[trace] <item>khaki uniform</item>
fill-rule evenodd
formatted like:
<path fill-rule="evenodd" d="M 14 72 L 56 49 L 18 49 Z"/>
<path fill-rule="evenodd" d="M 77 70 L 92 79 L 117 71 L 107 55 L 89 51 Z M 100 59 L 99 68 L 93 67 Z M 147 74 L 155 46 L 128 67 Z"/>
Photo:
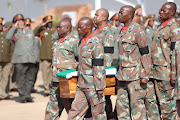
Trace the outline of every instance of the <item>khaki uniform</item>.
<path fill-rule="evenodd" d="M 46 109 L 45 120 L 59 120 L 59 118 L 64 108 L 66 109 L 67 113 L 69 112 L 71 104 L 73 99 L 70 99 L 60 98 L 60 93 L 61 95 L 59 88 L 59 79 L 56 75 L 56 73 L 64 71 L 70 69 L 76 69 L 77 67 L 77 63 L 76 59 L 78 46 L 78 40 L 71 34 L 69 34 L 63 41 L 59 43 L 59 40 L 56 40 L 52 48 L 53 52 L 52 68 L 52 72 L 53 78 L 50 83 L 50 98 Z"/>
<path fill-rule="evenodd" d="M 153 67 L 152 70 L 152 75 L 155 81 L 155 87 L 157 96 L 160 103 L 160 106 L 162 119 L 173 119 L 175 118 L 176 110 L 176 105 L 174 95 L 174 86 L 173 88 L 170 84 L 170 80 L 176 80 L 176 76 L 175 57 L 175 49 L 174 49 L 176 41 L 180 39 L 180 35 L 179 33 L 180 29 L 175 21 L 175 19 L 172 19 L 168 24 L 162 27 L 160 24 L 154 34 L 153 41 L 151 47 L 151 54 Z"/>
<path fill-rule="evenodd" d="M 102 90 L 106 87 L 105 78 L 105 70 L 103 58 L 104 58 L 104 49 L 101 43 L 97 37 L 92 37 L 86 41 L 83 45 L 81 45 L 81 41 L 80 39 L 79 48 L 79 53 L 78 60 L 79 58 L 78 76 L 78 80 L 76 94 L 75 98 L 72 104 L 71 109 L 68 116 L 68 120 L 82 120 L 87 112 L 88 108 L 88 103 L 90 103 L 93 120 L 106 120 L 105 105 L 105 100 L 104 95 L 102 98 L 98 98 L 97 91 L 98 90 Z"/>
<path fill-rule="evenodd" d="M 9 64 L 11 60 L 10 59 L 10 42 L 7 42 L 5 36 L 6 38 L 7 31 L 1 31 L 0 34 L 0 98 L 2 98 L 2 99 L 7 97 L 9 92 L 9 83 L 8 85 L 9 81 L 10 73 L 11 69 L 10 64 Z"/>
<path fill-rule="evenodd" d="M 45 93 L 49 93 L 50 92 L 49 89 L 49 84 L 52 79 L 51 64 L 52 66 L 52 51 L 51 49 L 55 41 L 52 38 L 52 36 L 55 31 L 56 30 L 49 29 L 45 29 L 41 30 L 42 26 L 37 26 L 34 30 L 34 34 L 37 36 L 39 36 L 41 40 L 40 57 L 42 68 L 42 74 L 44 85 Z"/>
<path fill-rule="evenodd" d="M 116 77 L 118 80 L 118 84 L 117 99 L 116 104 L 117 112 L 117 116 L 119 120 L 124 119 L 131 120 L 129 119 L 137 120 L 141 119 L 142 120 L 147 119 L 146 113 L 146 109 L 144 104 L 144 100 L 146 97 L 147 88 L 147 84 L 140 84 L 140 79 L 142 78 L 149 79 L 150 68 L 151 64 L 148 46 L 148 41 L 144 31 L 142 27 L 138 24 L 134 22 L 132 22 L 129 26 L 127 30 L 120 34 L 119 43 L 119 50 L 120 54 L 119 59 L 120 57 L 119 69 L 116 75 Z M 130 103 L 131 111 L 131 116 L 130 114 L 130 110 L 129 105 Z"/>
<path fill-rule="evenodd" d="M 176 43 L 175 49 L 176 57 L 176 63 L 177 75 L 177 79 L 176 90 L 176 94 L 177 100 L 180 100 L 180 41 L 179 39 Z"/>

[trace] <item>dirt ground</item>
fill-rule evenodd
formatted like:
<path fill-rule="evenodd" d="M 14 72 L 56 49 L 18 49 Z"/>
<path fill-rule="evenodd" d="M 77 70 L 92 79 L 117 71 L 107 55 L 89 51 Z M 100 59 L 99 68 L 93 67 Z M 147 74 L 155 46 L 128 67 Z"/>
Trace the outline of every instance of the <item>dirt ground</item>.
<path fill-rule="evenodd" d="M 41 71 L 39 71 L 37 81 L 35 85 L 35 89 L 39 92 L 31 94 L 35 102 L 33 103 L 19 103 L 18 100 L 18 93 L 16 92 L 10 92 L 10 97 L 13 99 L 11 100 L 6 100 L 0 101 L 0 120 L 44 120 L 45 111 L 49 97 L 44 97 L 43 94 L 43 86 L 42 75 Z M 67 118 L 67 114 L 65 109 L 61 115 L 61 116 L 60 120 L 66 120 Z M 115 104 L 116 96 L 112 96 L 111 98 L 113 103 L 113 107 Z M 179 101 L 177 105 L 179 109 L 176 110 L 179 112 L 179 116 L 180 114 L 180 103 Z M 177 120 L 180 120 L 178 117 Z"/>

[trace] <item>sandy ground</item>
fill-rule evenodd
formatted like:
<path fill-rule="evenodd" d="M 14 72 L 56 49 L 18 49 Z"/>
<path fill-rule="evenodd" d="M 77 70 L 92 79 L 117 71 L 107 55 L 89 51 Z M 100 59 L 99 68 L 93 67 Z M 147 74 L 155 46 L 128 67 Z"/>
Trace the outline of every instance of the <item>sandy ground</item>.
<path fill-rule="evenodd" d="M 37 81 L 35 85 L 35 89 L 39 92 L 31 94 L 35 102 L 33 103 L 19 103 L 18 100 L 18 93 L 16 92 L 10 92 L 10 97 L 13 99 L 11 100 L 6 100 L 0 101 L 0 120 L 44 120 L 45 111 L 49 97 L 44 97 L 43 94 L 43 86 L 42 75 L 41 71 L 39 71 Z M 60 120 L 66 120 L 67 118 L 67 114 L 65 109 L 61 115 L 61 116 Z M 117 96 L 112 96 L 111 98 L 113 103 L 113 108 L 115 103 L 116 97 Z M 178 105 L 180 109 L 180 101 L 178 104 Z M 179 118 L 176 120 L 180 120 Z M 178 111 L 180 112 L 179 108 Z M 179 114 L 180 116 L 180 113 Z"/>

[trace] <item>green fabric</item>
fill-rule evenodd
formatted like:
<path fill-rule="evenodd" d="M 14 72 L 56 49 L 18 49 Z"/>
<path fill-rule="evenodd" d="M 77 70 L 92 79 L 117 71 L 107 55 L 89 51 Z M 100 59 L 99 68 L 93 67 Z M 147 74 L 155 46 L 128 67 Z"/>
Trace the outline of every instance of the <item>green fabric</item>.
<path fill-rule="evenodd" d="M 78 70 L 76 69 L 71 69 L 73 70 L 68 70 L 57 73 L 55 74 L 59 77 L 66 78 L 66 75 L 72 72 L 74 72 Z M 110 67 L 105 67 L 105 69 L 112 69 L 117 67 L 112 66 Z"/>
<path fill-rule="evenodd" d="M 71 69 L 73 70 L 68 70 L 57 73 L 55 74 L 59 77 L 66 78 L 66 75 L 69 73 L 77 71 L 77 69 Z"/>
<path fill-rule="evenodd" d="M 109 67 L 105 67 L 105 69 L 109 69 L 118 68 L 116 67 L 113 66 Z"/>

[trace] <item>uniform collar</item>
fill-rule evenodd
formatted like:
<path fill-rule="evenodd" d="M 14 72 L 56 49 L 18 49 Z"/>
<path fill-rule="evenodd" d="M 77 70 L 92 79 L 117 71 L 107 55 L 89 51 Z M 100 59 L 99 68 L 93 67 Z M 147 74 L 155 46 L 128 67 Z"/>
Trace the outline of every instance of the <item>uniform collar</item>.
<path fill-rule="evenodd" d="M 160 29 L 161 29 L 167 26 L 171 26 L 175 21 L 175 19 L 173 18 L 164 22 L 159 25 Z"/>
<path fill-rule="evenodd" d="M 93 34 L 93 32 L 86 38 L 82 38 L 81 41 L 81 46 L 83 46 L 85 42 L 91 38 Z"/>
<path fill-rule="evenodd" d="M 108 25 L 106 24 L 100 28 L 96 28 L 95 31 L 95 33 L 98 33 L 104 30 L 107 30 Z"/>

